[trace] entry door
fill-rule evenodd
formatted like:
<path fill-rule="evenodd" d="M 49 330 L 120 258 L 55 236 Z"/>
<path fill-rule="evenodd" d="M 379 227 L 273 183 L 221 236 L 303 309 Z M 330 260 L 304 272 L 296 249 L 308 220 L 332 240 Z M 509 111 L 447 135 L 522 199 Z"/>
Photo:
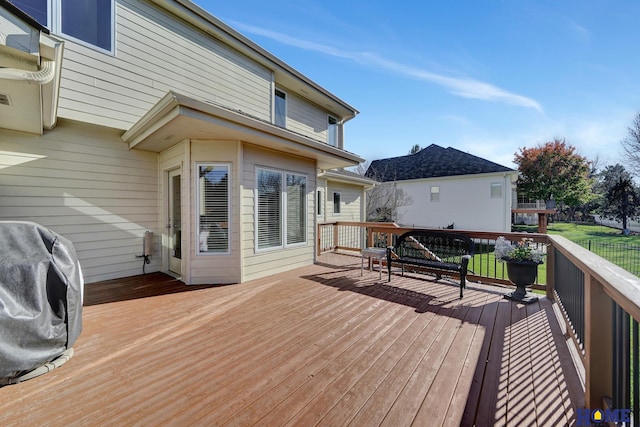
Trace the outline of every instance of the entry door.
<path fill-rule="evenodd" d="M 177 274 L 181 274 L 181 179 L 180 170 L 174 170 L 169 172 L 169 183 L 168 187 L 169 207 L 168 211 L 169 215 L 168 222 L 169 248 L 169 270 Z"/>

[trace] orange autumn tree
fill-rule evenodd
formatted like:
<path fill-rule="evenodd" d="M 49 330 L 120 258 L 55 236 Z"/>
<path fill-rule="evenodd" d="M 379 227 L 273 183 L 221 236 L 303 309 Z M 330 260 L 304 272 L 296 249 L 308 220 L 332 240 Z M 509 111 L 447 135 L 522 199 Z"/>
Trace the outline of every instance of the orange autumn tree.
<path fill-rule="evenodd" d="M 519 176 L 517 182 L 518 190 L 531 199 L 547 201 L 553 199 L 568 206 L 574 207 L 582 205 L 592 199 L 591 181 L 589 177 L 590 163 L 586 158 L 576 153 L 575 147 L 567 144 L 564 139 L 555 138 L 553 142 L 547 142 L 532 148 L 523 147 L 515 156 L 514 163 L 518 164 Z"/>

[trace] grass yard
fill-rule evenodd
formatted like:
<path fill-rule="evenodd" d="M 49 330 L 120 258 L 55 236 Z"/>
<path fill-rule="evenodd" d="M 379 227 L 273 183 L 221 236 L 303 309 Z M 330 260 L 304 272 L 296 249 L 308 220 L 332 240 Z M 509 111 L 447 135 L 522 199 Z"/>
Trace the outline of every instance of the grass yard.
<path fill-rule="evenodd" d="M 623 235 L 620 230 L 600 225 L 577 224 L 573 223 L 556 222 L 548 225 L 548 233 L 561 235 L 572 241 L 577 243 L 606 259 L 640 277 L 640 235 Z M 536 231 L 537 227 L 521 226 L 515 226 L 512 231 Z"/>

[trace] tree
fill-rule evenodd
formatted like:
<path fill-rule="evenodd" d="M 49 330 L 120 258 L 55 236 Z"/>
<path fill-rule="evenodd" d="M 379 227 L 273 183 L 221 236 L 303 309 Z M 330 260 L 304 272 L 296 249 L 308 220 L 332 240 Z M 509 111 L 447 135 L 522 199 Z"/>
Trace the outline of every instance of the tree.
<path fill-rule="evenodd" d="M 622 222 L 623 232 L 627 231 L 627 220 L 640 216 L 640 189 L 635 186 L 631 175 L 620 163 L 613 166 L 608 166 L 600 173 L 597 187 L 601 195 L 601 200 L 598 212 L 606 218 L 617 220 Z"/>
<path fill-rule="evenodd" d="M 412 155 L 418 153 L 421 149 L 420 145 L 416 144 L 410 149 L 409 154 Z"/>
<path fill-rule="evenodd" d="M 579 206 L 589 201 L 593 196 L 591 189 L 591 181 L 589 177 L 590 169 L 590 162 L 584 157 L 576 153 L 575 147 L 567 144 L 564 139 L 555 138 L 553 142 L 549 142 L 532 148 L 521 147 L 520 153 L 516 153 L 514 161 L 518 166 L 520 174 L 517 182 L 518 190 L 531 199 L 548 201 L 554 198 L 557 202 L 573 207 Z"/>
<path fill-rule="evenodd" d="M 401 215 L 398 208 L 413 204 L 413 199 L 397 186 L 395 182 L 380 182 L 367 192 L 366 201 L 366 220 L 372 222 L 399 222 Z M 364 176 L 368 168 L 368 161 L 356 167 L 355 172 Z M 377 173 L 369 178 L 379 182 L 384 173 Z"/>
<path fill-rule="evenodd" d="M 621 142 L 628 166 L 634 171 L 636 175 L 640 176 L 640 113 L 638 113 L 633 120 L 631 126 L 627 127 L 627 135 Z"/>

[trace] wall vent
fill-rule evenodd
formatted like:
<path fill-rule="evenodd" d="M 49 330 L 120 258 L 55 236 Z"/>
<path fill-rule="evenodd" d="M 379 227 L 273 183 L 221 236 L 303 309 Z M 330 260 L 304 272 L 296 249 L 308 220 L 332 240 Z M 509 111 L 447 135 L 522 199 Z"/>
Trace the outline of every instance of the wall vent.
<path fill-rule="evenodd" d="M 5 105 L 9 106 L 10 105 L 10 101 L 8 95 L 0 93 L 0 105 Z"/>

